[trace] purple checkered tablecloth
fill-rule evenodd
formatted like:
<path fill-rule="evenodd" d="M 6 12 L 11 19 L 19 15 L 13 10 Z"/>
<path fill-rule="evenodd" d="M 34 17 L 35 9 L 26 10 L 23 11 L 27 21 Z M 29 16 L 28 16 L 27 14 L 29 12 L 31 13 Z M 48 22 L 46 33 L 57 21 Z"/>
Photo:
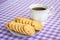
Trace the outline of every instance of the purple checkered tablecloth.
<path fill-rule="evenodd" d="M 60 40 L 60 0 L 0 0 L 0 40 Z M 6 29 L 5 24 L 6 23 L 9 21 L 10 21 L 15 18 L 19 16 L 21 16 L 29 18 L 30 10 L 29 11 L 29 6 L 32 4 L 37 4 L 37 3 L 46 5 L 50 7 L 53 7 L 54 9 L 54 15 L 50 16 L 47 21 L 42 30 L 36 34 L 32 36 L 28 37 L 21 37 L 20 35 L 20 37 L 12 34 L 9 30 Z"/>

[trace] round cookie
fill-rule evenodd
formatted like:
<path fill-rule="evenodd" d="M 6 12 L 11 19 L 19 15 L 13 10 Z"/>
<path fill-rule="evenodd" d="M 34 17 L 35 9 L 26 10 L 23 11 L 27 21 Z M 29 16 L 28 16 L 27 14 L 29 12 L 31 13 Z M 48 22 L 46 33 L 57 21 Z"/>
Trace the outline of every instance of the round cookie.
<path fill-rule="evenodd" d="M 20 19 L 17 18 L 16 21 L 17 19 L 17 23 L 20 23 Z"/>
<path fill-rule="evenodd" d="M 13 27 L 13 31 L 16 31 L 16 25 L 18 24 L 15 24 L 17 23 L 13 24 L 12 29 Z"/>
<path fill-rule="evenodd" d="M 27 32 L 27 35 L 31 35 L 30 36 L 34 34 L 35 34 L 35 32 L 34 28 L 30 25 L 24 25 L 24 30 L 26 34 Z"/>
<path fill-rule="evenodd" d="M 22 23 L 25 24 L 26 24 L 26 19 L 24 17 Z"/>
<path fill-rule="evenodd" d="M 41 30 L 43 27 L 42 23 L 38 21 L 33 20 L 32 22 L 32 26 L 33 26 L 35 30 Z"/>
<path fill-rule="evenodd" d="M 24 26 L 21 27 L 22 34 L 26 34 L 24 30 L 23 31 Z"/>
<path fill-rule="evenodd" d="M 23 25 L 24 24 L 18 23 L 19 24 L 18 31 L 18 32 L 22 34 L 22 30 L 21 29 Z"/>
<path fill-rule="evenodd" d="M 24 24 L 23 23 L 23 18 L 20 18 L 19 22 L 20 20 L 20 23 Z"/>
<path fill-rule="evenodd" d="M 22 26 L 21 25 L 20 23 L 16 23 L 16 27 L 15 27 L 17 32 L 19 32 L 18 28 Z"/>
<path fill-rule="evenodd" d="M 19 26 L 19 23 L 17 23 L 16 26 L 16 31 L 19 32 L 18 30 Z"/>
<path fill-rule="evenodd" d="M 16 18 L 12 21 L 17 22 L 17 18 Z"/>
<path fill-rule="evenodd" d="M 20 31 L 18 32 L 22 34 L 21 27 L 23 26 L 20 27 L 20 25 L 18 29 Z"/>
<path fill-rule="evenodd" d="M 31 25 L 32 21 L 33 20 L 27 20 L 30 22 L 27 24 Z"/>
<path fill-rule="evenodd" d="M 13 29 L 12 26 L 13 26 L 12 22 L 9 22 L 9 29 L 13 30 L 11 29 Z"/>
<path fill-rule="evenodd" d="M 19 22 L 20 24 L 20 19 L 18 18 L 16 18 L 18 24 Z"/>
<path fill-rule="evenodd" d="M 16 23 L 15 22 L 14 31 L 18 32 L 18 24 Z"/>
<path fill-rule="evenodd" d="M 28 22 L 29 21 L 25 18 L 21 18 L 23 19 L 23 24 L 27 24 Z"/>
<path fill-rule="evenodd" d="M 10 26 L 11 30 L 15 30 L 15 22 L 12 21 L 12 23 L 11 21 L 9 25 L 12 25 Z"/>

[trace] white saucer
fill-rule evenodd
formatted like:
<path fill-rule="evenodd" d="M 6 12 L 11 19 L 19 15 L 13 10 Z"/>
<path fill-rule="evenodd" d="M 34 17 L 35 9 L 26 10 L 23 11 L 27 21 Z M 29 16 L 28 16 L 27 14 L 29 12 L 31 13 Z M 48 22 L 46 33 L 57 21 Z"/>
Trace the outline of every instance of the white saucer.
<path fill-rule="evenodd" d="M 23 37 L 27 37 L 27 35 L 21 34 L 8 29 L 12 34 L 18 36 Z"/>

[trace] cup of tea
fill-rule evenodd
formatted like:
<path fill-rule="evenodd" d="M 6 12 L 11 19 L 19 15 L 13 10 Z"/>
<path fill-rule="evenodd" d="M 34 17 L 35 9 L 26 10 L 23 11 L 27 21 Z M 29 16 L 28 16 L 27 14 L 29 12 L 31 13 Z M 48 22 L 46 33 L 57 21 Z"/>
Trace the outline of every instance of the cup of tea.
<path fill-rule="evenodd" d="M 31 5 L 30 5 L 29 9 L 30 7 L 30 18 L 36 20 L 41 21 L 39 22 L 45 23 L 47 19 L 51 14 L 50 12 L 49 14 L 50 10 L 48 7 L 49 6 L 38 4 L 33 4 Z"/>

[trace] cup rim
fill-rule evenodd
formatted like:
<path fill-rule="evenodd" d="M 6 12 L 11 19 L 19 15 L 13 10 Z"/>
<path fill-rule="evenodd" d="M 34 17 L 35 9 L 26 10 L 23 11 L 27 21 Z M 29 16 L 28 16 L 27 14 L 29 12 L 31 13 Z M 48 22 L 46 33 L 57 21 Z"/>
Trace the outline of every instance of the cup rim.
<path fill-rule="evenodd" d="M 28 7 L 32 10 L 32 8 L 39 7 L 47 8 L 46 9 L 47 11 L 48 7 L 47 5 L 39 4 L 32 4 Z M 42 11 L 44 11 L 43 9 Z M 36 11 L 37 11 L 37 10 L 36 9 Z"/>

